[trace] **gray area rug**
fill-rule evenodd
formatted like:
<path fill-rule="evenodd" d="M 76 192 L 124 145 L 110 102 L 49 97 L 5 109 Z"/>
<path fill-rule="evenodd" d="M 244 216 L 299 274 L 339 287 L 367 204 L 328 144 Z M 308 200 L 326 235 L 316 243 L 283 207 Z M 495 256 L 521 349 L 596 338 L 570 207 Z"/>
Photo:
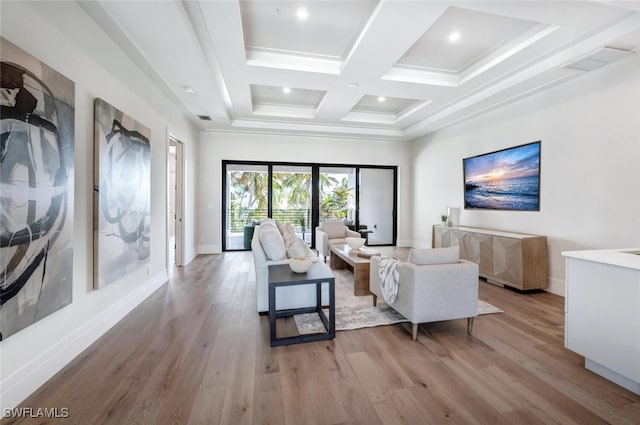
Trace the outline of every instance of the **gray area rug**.
<path fill-rule="evenodd" d="M 357 329 L 408 322 L 404 317 L 378 299 L 378 304 L 375 308 L 372 303 L 372 296 L 354 296 L 352 283 L 353 275 L 347 270 L 335 270 L 334 274 L 336 278 L 336 331 Z M 325 331 L 323 325 L 316 313 L 311 313 L 293 316 L 300 334 L 305 334 Z M 504 311 L 482 300 L 478 300 L 478 315 L 497 313 Z"/>

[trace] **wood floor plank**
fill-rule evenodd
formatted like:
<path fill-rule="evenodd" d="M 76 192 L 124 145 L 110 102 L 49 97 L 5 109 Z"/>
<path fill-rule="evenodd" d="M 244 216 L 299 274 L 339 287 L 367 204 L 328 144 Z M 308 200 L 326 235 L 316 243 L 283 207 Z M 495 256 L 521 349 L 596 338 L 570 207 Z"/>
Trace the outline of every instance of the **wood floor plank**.
<path fill-rule="evenodd" d="M 413 341 L 407 324 L 338 332 L 334 340 L 270 348 L 268 317 L 256 314 L 256 291 L 251 252 L 199 256 L 186 267 L 177 269 L 169 281 L 20 405 L 24 407 L 68 408 L 70 416 L 64 424 L 185 424 L 334 425 L 347 424 L 380 425 L 384 424 L 525 425 L 640 424 L 640 397 L 583 368 L 584 358 L 564 348 L 564 298 L 541 291 L 525 293 L 480 282 L 478 297 L 503 309 L 504 313 L 476 317 L 473 335 L 466 334 L 466 320 L 455 320 L 420 325 L 417 341 Z M 59 424 L 57 419 L 4 418 L 2 424 Z M 280 331 L 290 334 L 297 333 L 293 319 L 279 319 Z"/>
<path fill-rule="evenodd" d="M 262 425 L 271 424 L 285 424 L 283 402 L 283 395 L 278 372 L 262 374 L 256 376 L 253 406 L 254 406 L 254 424 Z"/>

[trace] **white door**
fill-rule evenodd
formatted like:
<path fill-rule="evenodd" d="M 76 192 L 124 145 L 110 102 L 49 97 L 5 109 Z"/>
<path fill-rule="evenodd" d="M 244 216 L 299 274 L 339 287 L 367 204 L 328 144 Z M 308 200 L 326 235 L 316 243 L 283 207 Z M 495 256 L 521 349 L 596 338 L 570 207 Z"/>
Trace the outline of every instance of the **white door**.
<path fill-rule="evenodd" d="M 390 245 L 394 243 L 394 170 L 390 169 L 368 168 L 360 168 L 360 174 L 359 197 L 359 222 L 360 226 L 366 225 L 368 230 L 372 232 L 368 234 L 368 245 Z"/>

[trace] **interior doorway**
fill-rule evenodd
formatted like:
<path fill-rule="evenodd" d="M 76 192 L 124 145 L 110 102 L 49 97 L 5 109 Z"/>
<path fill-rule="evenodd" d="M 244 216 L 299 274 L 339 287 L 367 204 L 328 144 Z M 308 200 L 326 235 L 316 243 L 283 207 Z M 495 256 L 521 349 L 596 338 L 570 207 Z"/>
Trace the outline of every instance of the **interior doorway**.
<path fill-rule="evenodd" d="M 184 198 L 183 193 L 184 189 L 183 178 L 183 144 L 174 138 L 170 136 L 168 148 L 168 191 L 167 195 L 168 203 L 168 214 L 167 269 L 170 274 L 176 267 L 180 267 L 184 264 L 183 247 L 184 242 L 183 231 L 183 212 Z"/>

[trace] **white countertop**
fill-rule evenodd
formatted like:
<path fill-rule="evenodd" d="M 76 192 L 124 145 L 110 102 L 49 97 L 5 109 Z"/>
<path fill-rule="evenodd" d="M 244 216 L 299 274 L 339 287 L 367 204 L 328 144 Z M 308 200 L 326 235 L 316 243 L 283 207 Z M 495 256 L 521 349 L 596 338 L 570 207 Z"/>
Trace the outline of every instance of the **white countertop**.
<path fill-rule="evenodd" d="M 640 248 L 630 248 L 626 249 L 617 249 L 595 250 L 569 251 L 563 251 L 561 254 L 566 257 L 586 260 L 640 270 L 640 255 L 634 254 L 632 252 L 640 253 Z"/>
<path fill-rule="evenodd" d="M 522 239 L 532 237 L 539 237 L 541 236 L 512 232 L 473 227 L 459 226 L 443 226 L 437 223 L 434 227 L 450 230 L 458 230 L 489 235 L 496 236 L 512 238 L 517 239 Z"/>

